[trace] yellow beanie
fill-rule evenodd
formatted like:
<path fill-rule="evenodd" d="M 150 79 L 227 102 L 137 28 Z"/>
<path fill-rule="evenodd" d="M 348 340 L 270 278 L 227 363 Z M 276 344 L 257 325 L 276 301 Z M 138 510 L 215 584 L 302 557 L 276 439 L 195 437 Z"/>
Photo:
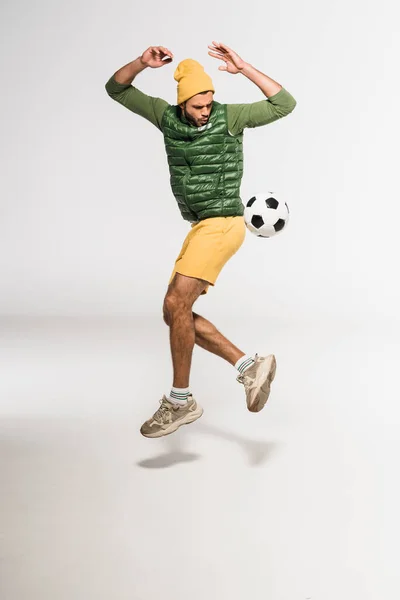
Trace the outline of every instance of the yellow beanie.
<path fill-rule="evenodd" d="M 178 64 L 174 74 L 174 79 L 178 82 L 177 89 L 177 103 L 180 104 L 197 94 L 202 92 L 209 91 L 215 92 L 211 78 L 206 74 L 202 65 L 193 59 L 185 59 Z"/>

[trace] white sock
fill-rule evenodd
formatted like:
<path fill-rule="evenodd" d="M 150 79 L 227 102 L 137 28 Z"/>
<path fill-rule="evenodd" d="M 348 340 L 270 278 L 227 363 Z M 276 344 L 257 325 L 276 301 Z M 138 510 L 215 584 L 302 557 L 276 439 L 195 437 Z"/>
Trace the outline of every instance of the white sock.
<path fill-rule="evenodd" d="M 175 404 L 184 405 L 187 403 L 189 394 L 190 394 L 190 389 L 189 387 L 185 388 L 178 388 L 172 387 L 171 390 L 170 394 L 168 398 L 169 401 Z"/>
<path fill-rule="evenodd" d="M 255 361 L 254 358 L 248 355 L 245 355 L 239 359 L 235 365 L 235 367 L 241 374 L 254 364 Z"/>

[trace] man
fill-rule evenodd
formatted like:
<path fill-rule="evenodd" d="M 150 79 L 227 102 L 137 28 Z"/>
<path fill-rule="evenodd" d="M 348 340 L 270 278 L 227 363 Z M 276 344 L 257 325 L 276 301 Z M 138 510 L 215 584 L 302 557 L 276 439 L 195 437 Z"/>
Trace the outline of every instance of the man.
<path fill-rule="evenodd" d="M 173 62 L 173 53 L 163 46 L 151 46 L 139 57 L 114 73 L 105 86 L 110 97 L 151 122 L 163 133 L 169 168 L 171 188 L 183 218 L 191 223 L 191 229 L 184 242 L 170 278 L 163 308 L 165 322 L 170 327 L 170 342 L 173 366 L 173 385 L 168 397 L 164 395 L 160 402 L 161 406 L 141 428 L 141 433 L 147 437 L 154 438 L 172 433 L 182 425 L 195 421 L 203 412 L 190 390 L 189 379 L 194 343 L 229 362 L 240 372 L 236 379 L 244 385 L 248 409 L 253 412 L 261 411 L 267 401 L 277 364 L 274 356 L 248 356 L 228 340 L 206 319 L 192 311 L 193 304 L 201 294 L 206 294 L 210 285 L 214 285 L 222 268 L 241 246 L 245 238 L 246 228 L 243 217 L 244 209 L 240 196 L 240 185 L 243 173 L 243 130 L 247 127 L 258 127 L 272 122 L 289 114 L 296 107 L 296 101 L 282 86 L 241 59 L 237 53 L 222 43 L 213 42 L 209 47 L 209 55 L 224 62 L 218 69 L 233 74 L 242 74 L 259 87 L 267 99 L 250 104 L 221 104 L 213 100 L 215 90 L 211 80 L 199 63 L 191 59 L 182 60 L 175 71 L 174 77 L 177 82 L 177 105 L 169 105 L 164 99 L 148 96 L 131 85 L 136 75 L 146 68 L 159 68 Z"/>

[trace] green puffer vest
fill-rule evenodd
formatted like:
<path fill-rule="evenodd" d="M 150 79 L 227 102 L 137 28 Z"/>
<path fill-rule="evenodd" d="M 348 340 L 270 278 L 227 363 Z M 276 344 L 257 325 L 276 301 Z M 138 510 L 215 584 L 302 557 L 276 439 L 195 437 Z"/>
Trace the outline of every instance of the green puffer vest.
<path fill-rule="evenodd" d="M 179 106 L 166 107 L 161 124 L 169 167 L 171 187 L 183 219 L 192 222 L 197 222 L 206 218 L 225 216 L 241 216 L 245 212 L 240 196 L 240 186 L 243 173 L 243 133 L 233 137 L 228 131 L 227 114 L 227 106 L 214 101 L 208 122 L 205 126 L 198 128 L 188 123 Z"/>

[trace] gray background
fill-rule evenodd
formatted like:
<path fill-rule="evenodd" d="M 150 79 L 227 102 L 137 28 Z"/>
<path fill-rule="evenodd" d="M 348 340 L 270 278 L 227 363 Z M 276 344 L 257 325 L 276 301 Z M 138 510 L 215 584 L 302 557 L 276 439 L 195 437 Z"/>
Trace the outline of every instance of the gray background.
<path fill-rule="evenodd" d="M 389 2 L 187 3 L 17 2 L 1 4 L 1 97 L 0 306 L 0 579 L 5 600 L 191 599 L 318 600 L 398 600 L 400 588 L 398 565 L 399 506 L 398 471 L 400 411 L 398 407 L 399 329 L 398 232 L 398 8 Z M 248 79 L 217 71 L 220 63 L 207 55 L 207 44 L 222 40 L 247 61 L 282 84 L 298 100 L 294 112 L 280 121 L 245 133 L 244 201 L 258 191 L 273 190 L 290 205 L 291 220 L 286 232 L 268 241 L 248 234 L 244 245 L 225 267 L 215 287 L 195 307 L 247 353 L 276 353 L 279 367 L 269 403 L 260 415 L 249 414 L 233 367 L 195 347 L 190 387 L 206 411 L 199 422 L 165 439 L 149 441 L 141 437 L 138 429 L 173 383 L 167 330 L 161 318 L 162 301 L 173 265 L 189 226 L 181 218 L 170 190 L 161 132 L 110 99 L 103 86 L 112 74 L 151 45 L 165 45 L 176 54 L 173 65 L 141 73 L 134 82 L 144 92 L 176 103 L 175 65 L 187 56 L 200 61 L 213 79 L 218 102 L 253 102 L 264 96 Z"/>

